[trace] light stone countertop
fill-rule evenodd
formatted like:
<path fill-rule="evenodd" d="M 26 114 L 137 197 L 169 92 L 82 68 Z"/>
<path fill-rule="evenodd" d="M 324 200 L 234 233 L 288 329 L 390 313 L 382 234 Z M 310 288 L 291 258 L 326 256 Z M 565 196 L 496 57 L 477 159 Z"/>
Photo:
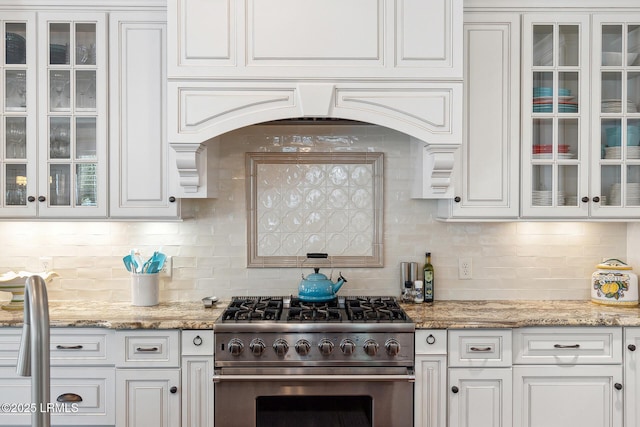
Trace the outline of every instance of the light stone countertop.
<path fill-rule="evenodd" d="M 432 304 L 401 304 L 419 329 L 474 328 L 511 328 L 533 326 L 640 326 L 640 306 L 628 307 L 616 307 L 599 305 L 586 301 L 437 301 Z M 81 301 L 49 301 L 50 322 L 52 327 L 101 327 L 115 329 L 211 329 L 228 302 L 220 301 L 212 308 L 204 308 L 202 302 L 163 302 L 153 307 L 136 307 L 127 302 Z M 23 311 L 0 310 L 0 327 L 22 326 Z"/>

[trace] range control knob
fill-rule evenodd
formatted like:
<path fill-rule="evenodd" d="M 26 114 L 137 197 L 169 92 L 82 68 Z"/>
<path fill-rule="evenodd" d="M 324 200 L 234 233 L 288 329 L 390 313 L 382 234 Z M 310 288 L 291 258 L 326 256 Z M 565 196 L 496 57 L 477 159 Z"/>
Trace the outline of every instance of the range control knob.
<path fill-rule="evenodd" d="M 261 356 L 264 352 L 266 345 L 262 339 L 256 338 L 251 341 L 249 345 L 249 348 L 253 355 L 257 357 Z"/>
<path fill-rule="evenodd" d="M 385 347 L 386 351 L 389 356 L 393 357 L 397 356 L 400 352 L 400 348 L 401 348 L 400 344 L 396 339 L 390 338 L 392 339 L 388 339 L 385 343 Z"/>
<path fill-rule="evenodd" d="M 311 348 L 311 344 L 305 339 L 301 339 L 296 342 L 295 347 L 296 352 L 301 356 L 305 356 L 309 354 Z"/>
<path fill-rule="evenodd" d="M 334 348 L 334 344 L 330 340 L 325 338 L 326 339 L 323 339 L 319 342 L 318 347 L 320 352 L 323 356 L 327 356 L 330 355 Z"/>
<path fill-rule="evenodd" d="M 232 356 L 238 356 L 243 352 L 244 346 L 243 342 L 239 339 L 235 338 L 230 340 L 228 344 L 228 349 Z"/>
<path fill-rule="evenodd" d="M 284 357 L 288 351 L 289 347 L 289 346 L 286 340 L 282 339 L 276 339 L 273 344 L 273 348 L 275 352 L 278 357 Z"/>
<path fill-rule="evenodd" d="M 376 355 L 378 351 L 379 346 L 377 342 L 373 340 L 370 339 L 365 342 L 363 347 L 366 354 L 372 357 Z"/>
<path fill-rule="evenodd" d="M 340 348 L 345 355 L 351 355 L 355 351 L 356 345 L 351 339 L 343 339 L 340 344 Z"/>

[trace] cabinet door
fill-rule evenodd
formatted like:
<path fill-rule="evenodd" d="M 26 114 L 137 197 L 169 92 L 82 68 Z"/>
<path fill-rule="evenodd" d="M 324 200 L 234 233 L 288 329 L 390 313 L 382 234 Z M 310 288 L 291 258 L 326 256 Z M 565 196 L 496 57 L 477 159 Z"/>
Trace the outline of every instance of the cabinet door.
<path fill-rule="evenodd" d="M 594 15 L 593 23 L 592 74 L 593 78 L 592 149 L 592 163 L 591 186 L 594 199 L 598 197 L 600 203 L 593 203 L 593 215 L 601 217 L 637 217 L 640 212 L 640 14 L 626 13 L 613 15 Z"/>
<path fill-rule="evenodd" d="M 39 65 L 39 86 L 38 197 L 39 216 L 52 217 L 105 217 L 107 213 L 107 165 L 106 140 L 107 94 L 106 15 L 102 13 L 44 13 L 39 15 L 39 41 L 38 45 Z"/>
<path fill-rule="evenodd" d="M 626 427 L 640 427 L 640 407 L 637 403 L 640 395 L 640 328 L 625 328 L 624 357 L 624 391 L 624 415 Z"/>
<path fill-rule="evenodd" d="M 116 425 L 123 427 L 144 427 L 148 426 L 167 427 L 180 426 L 180 369 L 116 369 Z"/>
<path fill-rule="evenodd" d="M 35 198 L 37 182 L 36 177 L 37 162 L 36 143 L 37 128 L 36 89 L 37 76 L 36 67 L 36 21 L 34 13 L 4 11 L 0 20 L 0 25 L 4 41 L 4 54 L 0 59 L 2 106 L 0 112 L 0 130 L 2 145 L 0 149 L 0 217 L 31 217 L 36 215 L 37 204 Z"/>
<path fill-rule="evenodd" d="M 449 373 L 449 427 L 510 427 L 512 423 L 512 368 L 491 368 L 487 369 L 479 368 L 450 368 Z"/>
<path fill-rule="evenodd" d="M 623 414 L 622 365 L 565 365 L 563 366 L 514 366 L 514 427 L 534 427 L 538 426 L 553 427 L 580 426 L 585 427 L 623 427 Z"/>
<path fill-rule="evenodd" d="M 464 13 L 464 109 L 463 144 L 458 153 L 460 166 L 456 176 L 454 199 L 438 202 L 450 209 L 440 216 L 451 217 L 485 217 L 516 218 L 519 213 L 519 154 L 520 132 L 519 124 L 520 46 L 519 42 L 520 28 L 520 18 L 518 14 L 502 14 Z"/>
<path fill-rule="evenodd" d="M 213 374 L 213 355 L 208 356 L 186 356 L 182 358 L 182 384 L 183 388 L 182 417 L 182 425 L 192 427 L 212 427 L 214 424 L 214 384 L 212 380 Z"/>
<path fill-rule="evenodd" d="M 589 15 L 569 14 L 555 14 L 526 14 L 523 19 L 522 98 L 522 215 L 526 217 L 586 217 L 589 213 L 590 200 L 589 181 L 589 168 L 590 72 Z"/>
<path fill-rule="evenodd" d="M 447 375 L 446 356 L 442 355 L 416 355 L 415 362 L 415 373 L 416 377 L 415 392 L 415 399 L 414 422 L 416 427 L 446 427 L 446 381 Z"/>
<path fill-rule="evenodd" d="M 180 203 L 171 192 L 175 183 L 170 179 L 175 170 L 175 160 L 168 157 L 175 150 L 169 149 L 166 130 L 166 12 L 114 13 L 110 15 L 110 75 L 112 79 L 110 87 L 110 169 L 110 217 L 177 217 Z"/>

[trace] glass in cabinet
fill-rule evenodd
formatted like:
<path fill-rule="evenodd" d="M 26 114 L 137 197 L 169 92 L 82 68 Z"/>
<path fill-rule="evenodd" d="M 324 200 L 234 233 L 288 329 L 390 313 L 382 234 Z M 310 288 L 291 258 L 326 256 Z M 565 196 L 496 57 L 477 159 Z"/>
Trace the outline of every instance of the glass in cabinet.
<path fill-rule="evenodd" d="M 35 215 L 36 205 L 29 201 L 29 195 L 35 191 L 36 185 L 35 145 L 36 79 L 35 61 L 36 57 L 35 14 L 19 12 L 6 12 L 0 19 L 0 26 L 4 40 L 0 62 L 2 81 L 2 109 L 0 113 L 0 137 L 2 142 L 0 149 L 0 189 L 0 217 L 12 216 L 17 217 Z"/>
<path fill-rule="evenodd" d="M 46 159 L 45 169 L 39 181 L 41 192 L 47 191 L 40 209 L 48 216 L 106 216 L 106 107 L 106 49 L 105 18 L 103 14 L 86 14 L 68 15 L 50 14 L 45 15 L 46 34 L 40 39 L 41 57 L 45 58 L 46 67 L 41 68 L 40 83 L 48 90 L 41 92 L 46 101 L 40 103 L 42 110 L 41 118 L 47 118 L 41 124 L 42 135 L 46 135 L 46 140 L 39 146 L 41 158 Z"/>
<path fill-rule="evenodd" d="M 624 217 L 640 215 L 640 17 L 626 15 L 598 15 L 595 20 L 593 77 L 596 87 L 594 91 L 595 96 L 593 120 L 593 148 L 592 153 L 594 172 L 592 176 L 592 188 L 599 193 L 600 203 L 594 211 L 595 216 Z"/>
<path fill-rule="evenodd" d="M 523 44 L 523 168 L 522 215 L 530 217 L 557 216 L 583 216 L 589 210 L 582 198 L 587 196 L 588 150 L 584 149 L 588 141 L 588 89 L 589 75 L 588 16 L 576 15 L 570 16 L 525 14 Z"/>

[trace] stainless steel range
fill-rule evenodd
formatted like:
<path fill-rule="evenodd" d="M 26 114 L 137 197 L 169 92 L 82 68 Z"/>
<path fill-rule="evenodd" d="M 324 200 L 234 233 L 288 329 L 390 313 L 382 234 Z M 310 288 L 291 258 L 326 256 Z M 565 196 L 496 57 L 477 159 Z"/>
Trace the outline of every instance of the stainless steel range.
<path fill-rule="evenodd" d="M 295 297 L 235 297 L 216 323 L 215 382 L 215 425 L 228 426 L 323 426 L 376 427 L 387 426 L 408 427 L 413 425 L 414 337 L 414 324 L 393 297 L 341 297 L 323 303 L 307 303 Z"/>

